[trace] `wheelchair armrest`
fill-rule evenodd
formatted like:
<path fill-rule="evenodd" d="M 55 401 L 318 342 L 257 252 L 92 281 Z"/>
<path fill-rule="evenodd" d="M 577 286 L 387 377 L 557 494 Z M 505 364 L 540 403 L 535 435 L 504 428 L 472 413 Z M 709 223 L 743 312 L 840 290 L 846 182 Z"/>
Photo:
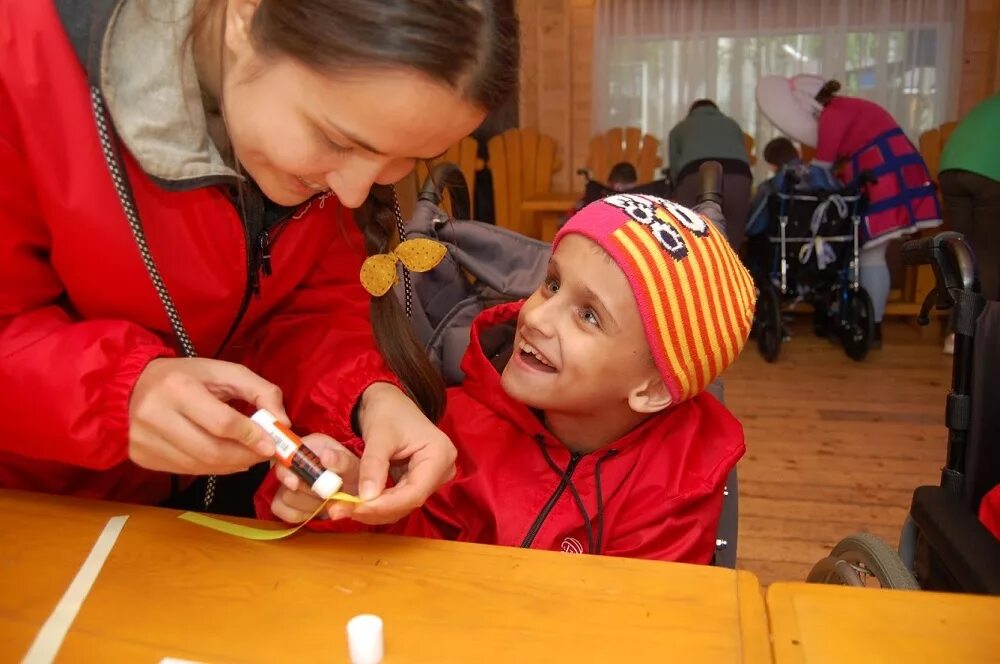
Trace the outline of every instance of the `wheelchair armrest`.
<path fill-rule="evenodd" d="M 958 587 L 949 589 L 975 593 L 1000 594 L 1000 543 L 958 499 L 940 486 L 925 486 L 917 488 L 913 495 L 910 513 L 918 532 L 917 561 L 916 567 L 920 567 L 922 557 L 921 548 L 926 545 L 940 561 Z"/>

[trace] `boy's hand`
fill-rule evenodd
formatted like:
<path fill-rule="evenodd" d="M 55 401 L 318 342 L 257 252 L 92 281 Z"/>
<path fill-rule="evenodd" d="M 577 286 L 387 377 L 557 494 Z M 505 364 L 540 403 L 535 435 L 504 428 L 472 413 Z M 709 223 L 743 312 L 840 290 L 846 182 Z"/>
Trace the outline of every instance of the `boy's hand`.
<path fill-rule="evenodd" d="M 275 475 L 282 484 L 271 503 L 272 514 L 289 523 L 300 523 L 310 516 L 323 501 L 296 475 L 289 469 L 282 465 L 275 465 Z M 303 437 L 304 444 L 317 454 L 325 467 L 337 473 L 345 481 L 341 491 L 356 495 L 360 460 L 340 443 L 328 436 L 321 434 L 311 434 Z M 335 520 L 350 516 L 355 505 L 334 501 L 326 508 L 330 518 Z"/>

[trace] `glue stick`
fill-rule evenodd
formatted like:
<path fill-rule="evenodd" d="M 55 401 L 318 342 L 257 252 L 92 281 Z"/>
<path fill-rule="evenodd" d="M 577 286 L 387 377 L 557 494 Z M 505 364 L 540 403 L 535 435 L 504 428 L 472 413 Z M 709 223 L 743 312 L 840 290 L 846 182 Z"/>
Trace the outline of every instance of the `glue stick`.
<path fill-rule="evenodd" d="M 297 435 L 267 410 L 261 408 L 250 419 L 263 428 L 271 437 L 275 445 L 275 459 L 290 469 L 310 486 L 313 492 L 326 501 L 340 489 L 343 482 L 340 476 L 324 467 L 316 453 L 309 449 Z"/>

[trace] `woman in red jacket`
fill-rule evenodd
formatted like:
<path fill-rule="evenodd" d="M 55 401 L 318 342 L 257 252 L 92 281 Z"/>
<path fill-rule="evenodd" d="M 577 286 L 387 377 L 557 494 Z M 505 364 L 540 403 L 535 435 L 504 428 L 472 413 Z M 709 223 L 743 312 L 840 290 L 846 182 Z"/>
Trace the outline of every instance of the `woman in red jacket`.
<path fill-rule="evenodd" d="M 249 492 L 230 496 L 221 477 L 257 465 L 273 451 L 267 436 L 241 413 L 248 407 L 268 407 L 306 429 L 344 440 L 357 433 L 365 439 L 361 492 L 373 498 L 362 517 L 372 522 L 395 520 L 416 506 L 453 473 L 454 447 L 431 422 L 443 409 L 443 392 L 392 297 L 370 301 L 356 280 L 364 254 L 385 251 L 394 233 L 391 184 L 407 173 L 416 159 L 433 157 L 476 128 L 488 111 L 501 103 L 517 82 L 517 21 L 486 0 L 246 0 L 98 1 L 10 0 L 0 4 L 0 369 L 0 486 L 147 503 L 175 503 L 235 513 L 249 509 Z M 409 460 L 409 471 L 395 487 L 383 493 L 388 465 Z"/>
<path fill-rule="evenodd" d="M 744 345 L 752 321 L 755 295 L 752 281 L 723 234 L 690 210 L 652 197 L 622 193 L 591 204 L 572 217 L 556 237 L 548 276 L 529 300 L 488 310 L 477 318 L 463 366 L 465 384 L 450 391 L 443 427 L 459 449 L 457 477 L 388 532 L 400 534 L 574 552 L 708 564 L 713 556 L 726 476 L 745 451 L 741 424 L 704 388 L 733 362 Z M 319 503 L 292 474 L 278 467 L 256 497 L 259 514 L 301 522 Z M 345 450 L 316 436 L 323 460 L 352 484 L 356 463 Z M 309 526 L 319 530 L 354 530 L 356 525 L 338 520 L 316 520 Z M 329 516 L 339 518 L 351 512 L 348 504 L 335 503 Z"/>

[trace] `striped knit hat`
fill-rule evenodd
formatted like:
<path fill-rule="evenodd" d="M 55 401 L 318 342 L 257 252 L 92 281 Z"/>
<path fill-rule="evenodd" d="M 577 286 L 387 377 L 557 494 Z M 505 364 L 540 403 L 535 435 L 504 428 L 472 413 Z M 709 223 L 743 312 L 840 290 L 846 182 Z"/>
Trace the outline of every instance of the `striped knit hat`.
<path fill-rule="evenodd" d="M 573 216 L 557 235 L 553 243 L 553 251 L 565 235 L 576 233 L 591 239 L 605 250 L 623 271 L 633 291 L 653 357 L 675 404 L 688 399 L 699 393 L 734 361 L 744 346 L 752 324 L 756 295 L 752 279 L 722 233 L 704 217 L 673 202 L 646 195 L 618 194 L 592 203 Z"/>

